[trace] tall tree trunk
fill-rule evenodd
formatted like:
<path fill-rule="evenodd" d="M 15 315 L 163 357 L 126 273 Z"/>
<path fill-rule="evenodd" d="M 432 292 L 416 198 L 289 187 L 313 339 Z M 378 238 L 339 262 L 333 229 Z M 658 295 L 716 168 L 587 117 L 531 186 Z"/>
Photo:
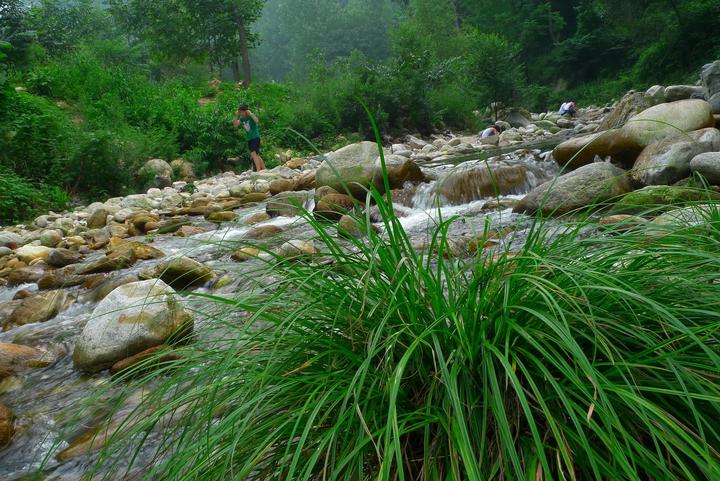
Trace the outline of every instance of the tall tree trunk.
<path fill-rule="evenodd" d="M 241 80 L 240 61 L 239 57 L 235 59 L 234 59 L 231 66 L 232 67 L 233 77 L 234 81 L 237 82 Z"/>
<path fill-rule="evenodd" d="M 244 21 L 240 13 L 236 3 L 235 8 L 235 14 L 239 38 L 240 55 L 242 58 L 242 68 L 243 86 L 246 88 L 251 84 L 251 71 L 247 38 L 247 33 Z"/>

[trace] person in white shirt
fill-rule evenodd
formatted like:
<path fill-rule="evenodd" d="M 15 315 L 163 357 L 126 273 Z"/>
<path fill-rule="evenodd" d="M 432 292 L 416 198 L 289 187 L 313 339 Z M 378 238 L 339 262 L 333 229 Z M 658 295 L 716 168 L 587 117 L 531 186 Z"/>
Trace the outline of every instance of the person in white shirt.
<path fill-rule="evenodd" d="M 571 117 L 577 116 L 577 111 L 576 104 L 574 100 L 570 100 L 562 104 L 560 108 L 559 113 L 564 116 L 568 115 Z"/>

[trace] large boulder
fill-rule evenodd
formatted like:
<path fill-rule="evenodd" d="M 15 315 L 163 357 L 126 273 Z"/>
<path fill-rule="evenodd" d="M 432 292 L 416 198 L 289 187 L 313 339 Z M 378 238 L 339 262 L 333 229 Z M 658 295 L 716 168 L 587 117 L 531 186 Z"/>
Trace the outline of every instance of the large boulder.
<path fill-rule="evenodd" d="M 614 129 L 570 139 L 557 146 L 553 151 L 553 157 L 561 167 L 571 170 L 593 163 L 596 157 L 604 158 L 609 157 L 624 164 L 631 165 L 642 149 L 632 143 L 627 142 L 620 129 Z"/>
<path fill-rule="evenodd" d="M 710 184 L 716 185 L 720 185 L 720 152 L 706 152 L 695 156 L 690 162 L 689 167 L 692 172 L 702 175 Z"/>
<path fill-rule="evenodd" d="M 714 129 L 705 129 L 687 134 L 658 140 L 644 149 L 638 158 L 631 172 L 631 176 L 635 181 L 644 185 L 666 185 L 673 184 L 689 176 L 691 171 L 690 166 L 691 160 L 699 154 L 713 150 L 716 145 L 720 143 L 720 131 Z"/>
<path fill-rule="evenodd" d="M 179 303 L 173 289 L 162 281 L 154 279 L 127 284 L 116 288 L 96 306 L 88 322 L 77 340 L 73 354 L 74 366 L 81 371 L 96 372 L 109 368 L 116 362 L 134 355 L 147 349 L 164 343 L 175 336 L 179 338 L 191 333 L 193 325 L 191 317 Z"/>
<path fill-rule="evenodd" d="M 195 180 L 196 176 L 195 175 L 193 164 L 183 159 L 175 159 L 169 164 L 176 178 L 187 182 L 191 182 Z"/>
<path fill-rule="evenodd" d="M 306 191 L 301 192 L 286 192 L 280 193 L 274 196 L 267 202 L 266 209 L 266 213 L 272 217 L 282 216 L 287 217 L 292 217 L 300 215 L 303 211 L 309 207 L 311 197 Z"/>
<path fill-rule="evenodd" d="M 620 128 L 632 117 L 658 103 L 658 98 L 649 93 L 639 92 L 630 92 L 624 96 L 613 110 L 603 120 L 600 125 L 599 130 L 606 130 Z"/>
<path fill-rule="evenodd" d="M 46 260 L 52 250 L 52 248 L 46 246 L 30 245 L 25 245 L 16 250 L 16 254 L 19 259 L 25 263 L 29 263 L 37 259 Z"/>
<path fill-rule="evenodd" d="M 515 206 L 514 211 L 519 212 L 533 213 L 540 212 L 547 215 L 567 213 L 585 207 L 600 203 L 627 193 L 632 190 L 625 171 L 607 162 L 586 165 L 574 171 L 536 187 Z"/>
<path fill-rule="evenodd" d="M 138 172 L 139 176 L 146 179 L 153 179 L 155 176 L 168 177 L 172 178 L 173 170 L 170 164 L 164 160 L 160 159 L 151 159 L 146 162 Z"/>
<path fill-rule="evenodd" d="M 529 174 L 526 166 L 518 164 L 513 165 L 500 162 L 480 162 L 463 164 L 457 167 L 437 182 L 434 194 L 439 196 L 443 199 L 443 203 L 458 205 L 489 197 L 500 195 L 519 194 L 527 191 L 529 180 Z"/>
<path fill-rule="evenodd" d="M 691 99 L 695 95 L 703 93 L 703 89 L 701 86 L 689 85 L 675 85 L 666 87 L 665 92 L 666 102 L 673 102 L 681 100 Z"/>
<path fill-rule="evenodd" d="M 532 123 L 532 114 L 524 109 L 514 108 L 506 108 L 499 111 L 497 116 L 497 120 L 506 122 L 515 128 L 526 127 Z"/>
<path fill-rule="evenodd" d="M 631 118 L 623 128 L 622 133 L 626 144 L 644 148 L 656 141 L 675 136 L 684 132 L 689 132 L 714 126 L 715 121 L 709 104 L 702 100 L 692 99 L 662 104 L 650 108 Z"/>
<path fill-rule="evenodd" d="M 364 199 L 368 188 L 373 187 L 384 193 L 383 175 L 377 144 L 370 142 L 362 142 L 349 145 L 337 151 L 327 154 L 326 159 L 318 168 L 315 179 L 316 187 L 328 186 L 341 193 L 345 193 L 347 188 L 352 196 L 359 199 Z M 407 181 L 419 182 L 424 180 L 424 176 L 414 161 L 405 157 L 394 155 L 388 155 L 385 160 L 391 188 L 400 187 Z"/>
<path fill-rule="evenodd" d="M 701 78 L 706 98 L 711 105 L 714 114 L 720 114 L 720 60 L 716 60 L 715 62 L 703 66 L 701 72 Z"/>
<path fill-rule="evenodd" d="M 664 206 L 669 206 L 693 202 L 713 200 L 720 200 L 720 193 L 709 190 L 693 188 L 685 186 L 651 185 L 629 193 L 624 196 L 614 205 L 613 210 L 620 212 L 634 212 L 653 209 Z"/>

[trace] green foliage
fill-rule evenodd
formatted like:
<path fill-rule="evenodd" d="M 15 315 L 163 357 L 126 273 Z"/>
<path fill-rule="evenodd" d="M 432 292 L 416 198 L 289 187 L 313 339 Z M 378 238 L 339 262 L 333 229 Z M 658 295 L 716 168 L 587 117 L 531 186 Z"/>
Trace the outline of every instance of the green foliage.
<path fill-rule="evenodd" d="M 29 220 L 35 215 L 48 209 L 64 209 L 67 203 L 67 195 L 58 187 L 37 186 L 17 175 L 7 167 L 0 165 L 0 225 L 6 225 Z"/>

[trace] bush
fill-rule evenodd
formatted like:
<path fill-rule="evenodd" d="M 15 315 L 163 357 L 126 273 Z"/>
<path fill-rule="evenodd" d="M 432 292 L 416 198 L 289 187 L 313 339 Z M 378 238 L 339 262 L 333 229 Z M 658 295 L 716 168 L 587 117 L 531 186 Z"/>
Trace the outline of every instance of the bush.
<path fill-rule="evenodd" d="M 39 213 L 48 209 L 56 209 L 61 210 L 65 208 L 67 203 L 67 197 L 64 192 L 56 187 L 36 186 L 16 174 L 6 167 L 0 165 L 0 224 L 12 224 L 28 220 Z"/>

